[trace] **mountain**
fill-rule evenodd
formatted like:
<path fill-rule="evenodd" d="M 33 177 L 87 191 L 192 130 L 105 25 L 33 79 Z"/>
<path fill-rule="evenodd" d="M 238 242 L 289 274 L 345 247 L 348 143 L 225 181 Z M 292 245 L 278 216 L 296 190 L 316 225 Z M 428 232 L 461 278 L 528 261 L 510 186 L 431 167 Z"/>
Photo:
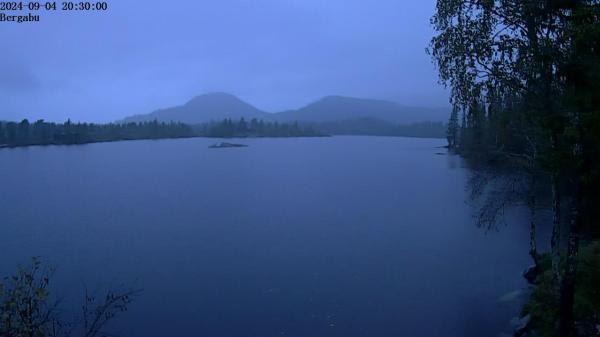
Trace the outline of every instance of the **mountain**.
<path fill-rule="evenodd" d="M 400 124 L 408 124 L 426 121 L 438 122 L 447 120 L 450 111 L 446 108 L 433 108 L 411 107 L 403 106 L 393 102 L 381 100 L 353 98 L 340 96 L 327 96 L 300 109 L 281 112 L 273 115 L 275 119 L 281 121 L 295 121 L 326 122 L 355 119 L 367 117 Z"/>
<path fill-rule="evenodd" d="M 228 118 L 237 120 L 243 117 L 247 119 L 255 118 L 260 119 L 270 119 L 272 114 L 260 110 L 230 94 L 217 92 L 201 95 L 194 98 L 183 105 L 164 109 L 157 110 L 152 113 L 128 117 L 121 121 L 126 123 L 131 122 L 149 121 L 156 120 L 166 122 L 175 121 L 190 124 L 196 124 L 214 121 L 219 121 Z"/>
<path fill-rule="evenodd" d="M 328 96 L 299 109 L 273 113 L 262 111 L 231 94 L 223 93 L 210 93 L 195 97 L 184 105 L 158 110 L 148 114 L 137 115 L 126 118 L 120 122 L 136 122 L 156 120 L 166 122 L 173 121 L 191 124 L 199 124 L 214 121 L 220 121 L 226 118 L 237 120 L 243 117 L 247 120 L 255 118 L 267 121 L 292 122 L 294 121 L 319 123 L 352 120 L 360 121 L 366 118 L 373 120 L 379 120 L 395 124 L 412 124 L 426 121 L 437 122 L 446 122 L 449 115 L 449 109 L 439 108 L 406 107 L 393 102 L 381 100 L 352 98 L 340 96 Z"/>

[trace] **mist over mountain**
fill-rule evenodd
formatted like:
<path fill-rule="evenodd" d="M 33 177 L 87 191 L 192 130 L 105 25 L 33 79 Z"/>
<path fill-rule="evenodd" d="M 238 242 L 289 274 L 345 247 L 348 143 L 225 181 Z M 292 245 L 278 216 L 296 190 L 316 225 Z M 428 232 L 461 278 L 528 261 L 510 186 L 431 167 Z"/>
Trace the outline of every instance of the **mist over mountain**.
<path fill-rule="evenodd" d="M 291 122 L 295 121 L 319 123 L 367 118 L 374 119 L 396 124 L 409 124 L 427 121 L 436 122 L 446 121 L 450 111 L 445 108 L 406 107 L 393 102 L 381 100 L 355 98 L 339 96 L 328 96 L 299 109 L 273 113 L 263 111 L 240 99 L 233 95 L 225 93 L 211 93 L 198 96 L 183 105 L 159 110 L 143 115 L 137 115 L 126 118 L 121 122 L 136 122 L 157 120 L 161 122 L 175 121 L 190 124 L 198 124 L 230 118 L 236 120 L 243 117 L 248 120 L 254 118 L 268 121 Z"/>
<path fill-rule="evenodd" d="M 217 121 L 229 118 L 237 120 L 243 117 L 247 119 L 257 118 L 258 119 L 269 119 L 271 114 L 260 110 L 251 105 L 228 93 L 217 92 L 197 96 L 183 105 L 164 109 L 157 110 L 148 114 L 138 115 L 125 118 L 122 122 L 136 122 L 156 120 L 160 122 L 168 122 L 172 121 L 190 124 L 198 124 L 213 121 Z"/>
<path fill-rule="evenodd" d="M 282 121 L 295 121 L 326 122 L 365 118 L 378 119 L 384 121 L 400 124 L 408 124 L 427 121 L 446 121 L 450 110 L 442 108 L 405 107 L 393 102 L 381 100 L 355 98 L 339 96 L 327 96 L 302 108 L 295 110 L 290 110 L 275 114 L 275 118 Z"/>

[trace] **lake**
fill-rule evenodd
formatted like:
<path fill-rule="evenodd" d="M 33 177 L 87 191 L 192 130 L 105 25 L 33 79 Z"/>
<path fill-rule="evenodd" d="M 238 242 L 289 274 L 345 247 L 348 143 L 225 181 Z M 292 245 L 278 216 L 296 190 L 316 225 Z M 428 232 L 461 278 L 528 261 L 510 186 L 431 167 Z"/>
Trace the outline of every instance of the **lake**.
<path fill-rule="evenodd" d="M 204 138 L 104 143 L 75 146 L 32 147 L 0 150 L 0 274 L 8 275 L 35 254 L 58 268 L 53 279 L 54 294 L 64 299 L 65 307 L 81 305 L 84 285 L 101 293 L 103 287 L 126 285 L 144 290 L 127 312 L 116 318 L 109 330 L 123 336 L 292 337 L 418 336 L 481 337 L 511 333 L 510 319 L 518 314 L 522 299 L 512 300 L 509 294 L 527 287 L 521 273 L 529 264 L 527 222 L 519 210 L 508 216 L 507 225 L 490 232 L 476 227 L 465 189 L 468 173 L 459 157 L 445 154 L 445 140 L 349 136 L 343 137 L 233 140 L 250 146 L 245 148 L 208 149 L 217 140 Z"/>

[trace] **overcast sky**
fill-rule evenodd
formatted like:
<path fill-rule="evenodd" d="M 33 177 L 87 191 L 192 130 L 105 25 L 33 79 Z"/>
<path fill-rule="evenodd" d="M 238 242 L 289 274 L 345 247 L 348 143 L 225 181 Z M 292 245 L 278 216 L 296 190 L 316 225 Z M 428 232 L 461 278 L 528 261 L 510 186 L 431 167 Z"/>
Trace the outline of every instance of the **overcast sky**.
<path fill-rule="evenodd" d="M 145 0 L 109 0 L 109 10 L 105 13 L 42 13 L 41 22 L 20 24 L 0 22 L 0 40 L 2 44 L 0 55 L 0 119 L 17 120 L 24 118 L 62 121 L 66 119 L 100 122 L 113 121 L 128 115 L 151 112 L 155 109 L 182 104 L 197 94 L 218 91 L 229 92 L 264 110 L 272 112 L 300 107 L 323 96 L 332 94 L 358 97 L 388 99 L 407 105 L 430 106 L 447 106 L 448 94 L 437 82 L 437 73 L 424 51 L 432 34 L 429 21 L 436 1 L 362 0 Z"/>

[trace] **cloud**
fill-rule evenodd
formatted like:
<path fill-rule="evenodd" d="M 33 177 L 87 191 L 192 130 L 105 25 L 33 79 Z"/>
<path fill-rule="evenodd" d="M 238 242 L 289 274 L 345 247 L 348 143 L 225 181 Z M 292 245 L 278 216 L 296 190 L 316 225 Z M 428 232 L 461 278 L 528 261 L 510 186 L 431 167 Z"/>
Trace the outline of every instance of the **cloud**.
<path fill-rule="evenodd" d="M 41 84 L 29 67 L 19 63 L 14 63 L 4 59 L 0 64 L 0 91 L 10 94 L 29 94 L 41 89 Z"/>
<path fill-rule="evenodd" d="M 180 104 L 192 97 L 208 91 L 224 91 L 233 93 L 261 108 L 272 111 L 296 108 L 322 96 L 333 94 L 377 98 L 394 98 L 408 105 L 445 105 L 448 94 L 437 85 L 437 75 L 424 51 L 431 35 L 429 21 L 436 0 L 409 2 L 394 0 L 365 1 L 361 0 L 226 0 L 216 1 L 174 0 L 167 5 L 159 0 L 147 0 L 139 7 L 139 1 L 120 0 L 111 2 L 107 13 L 56 13 L 44 16 L 40 23 L 25 25 L 6 25 L 0 32 L 4 52 L 0 54 L 0 96 L 3 102 L 0 118 L 8 116 L 62 120 L 68 117 L 74 120 L 113 121 L 128 115 L 148 112 L 158 108 Z M 25 110 L 36 115 L 24 115 Z"/>

